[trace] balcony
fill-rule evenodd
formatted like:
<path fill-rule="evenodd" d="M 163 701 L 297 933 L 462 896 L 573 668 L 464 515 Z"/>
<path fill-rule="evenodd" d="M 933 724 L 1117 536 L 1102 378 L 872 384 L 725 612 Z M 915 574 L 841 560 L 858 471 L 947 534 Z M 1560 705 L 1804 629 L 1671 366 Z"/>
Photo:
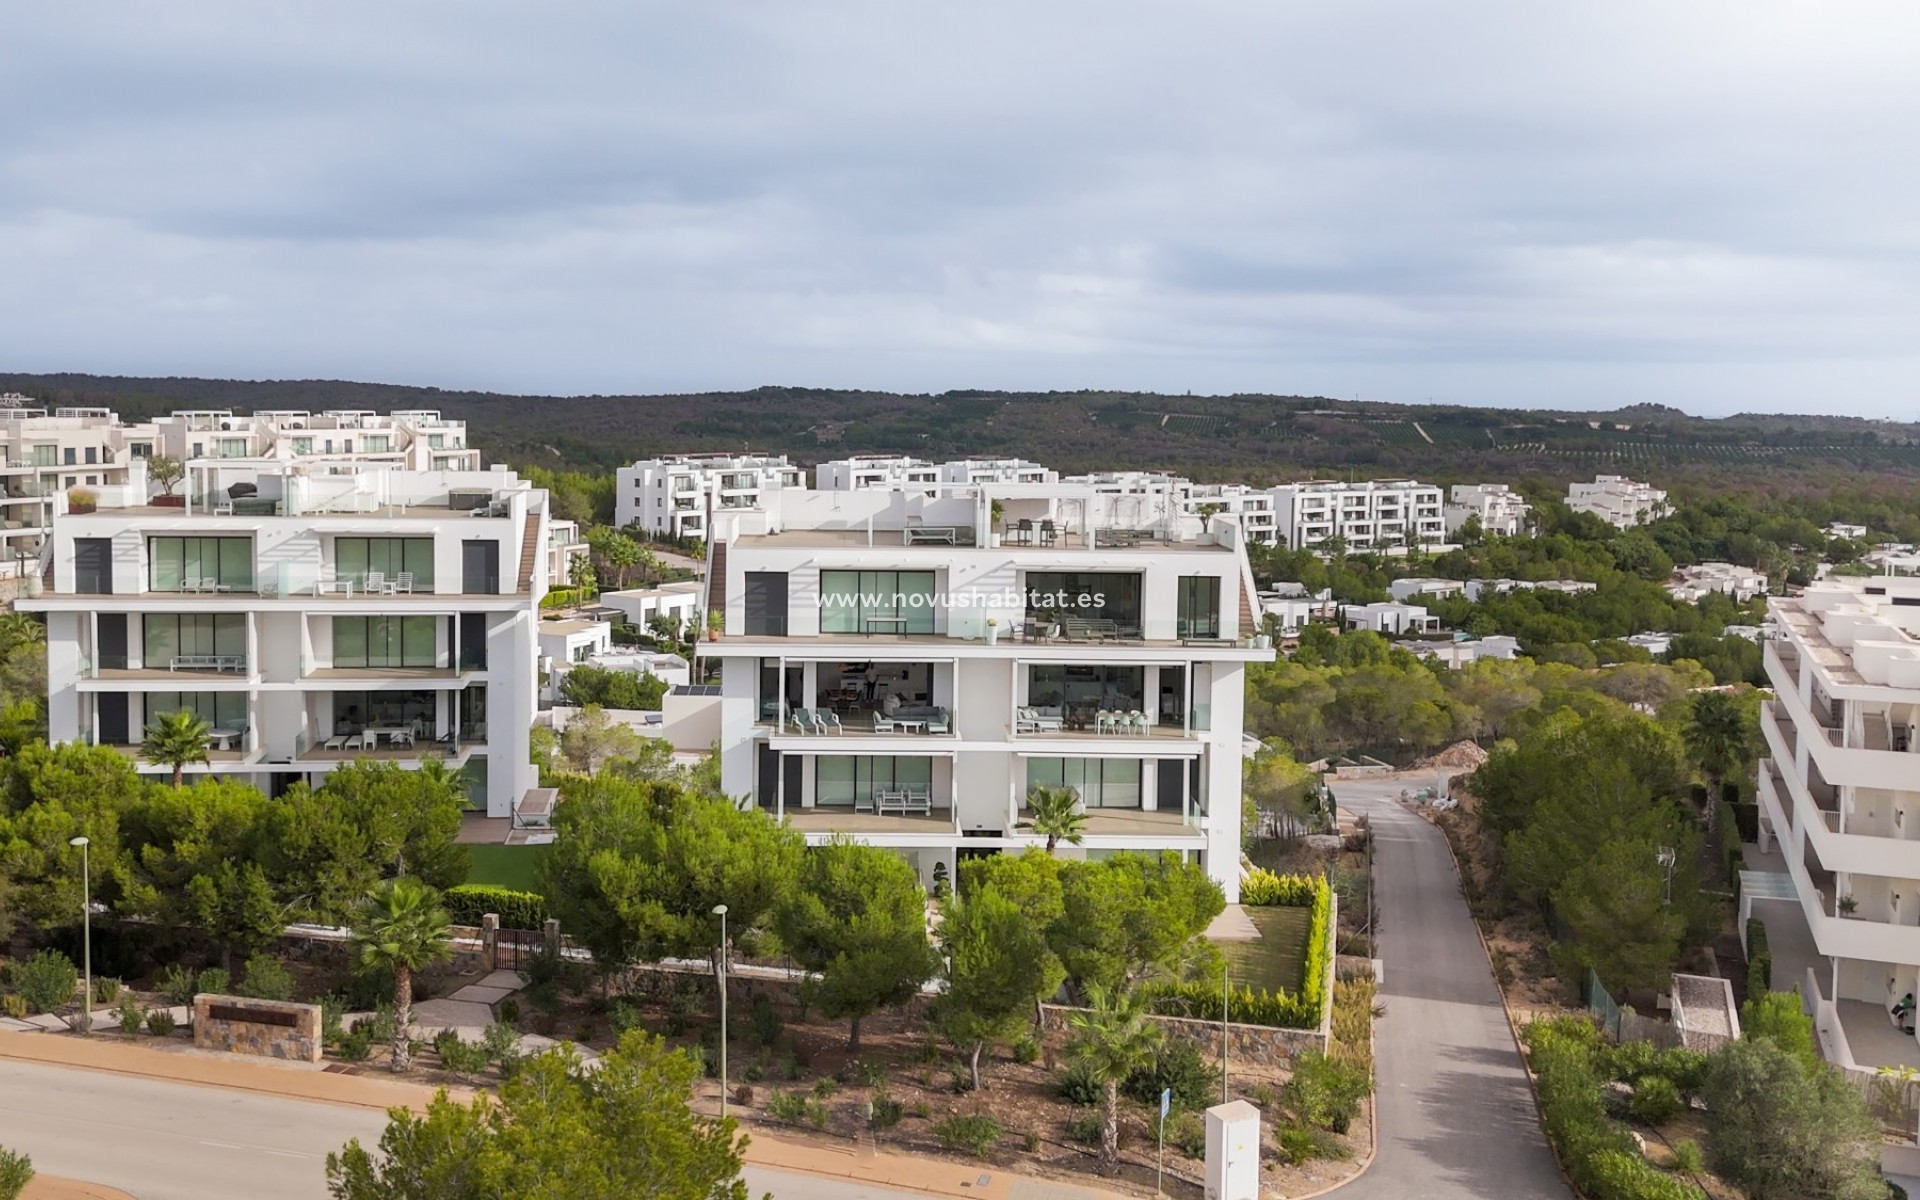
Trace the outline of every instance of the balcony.
<path fill-rule="evenodd" d="M 882 835 L 943 840 L 959 835 L 956 811 L 949 805 L 922 813 L 864 811 L 842 807 L 789 808 L 785 813 L 785 824 L 794 831 L 822 841 L 835 834 Z"/>
<path fill-rule="evenodd" d="M 1083 810 L 1087 818 L 1083 833 L 1088 837 L 1135 837 L 1157 839 L 1192 837 L 1204 831 L 1206 816 L 1204 809 L 1188 805 L 1185 811 L 1098 807 Z M 1031 833 L 1031 811 L 1022 805 L 1017 814 L 1016 832 Z"/>
<path fill-rule="evenodd" d="M 139 667 L 132 666 L 134 659 L 127 655 L 95 656 L 82 655 L 82 678 L 107 682 L 162 682 L 176 685 L 189 683 L 220 682 L 244 683 L 252 677 L 252 666 L 245 654 L 180 654 L 150 661 L 142 660 Z"/>

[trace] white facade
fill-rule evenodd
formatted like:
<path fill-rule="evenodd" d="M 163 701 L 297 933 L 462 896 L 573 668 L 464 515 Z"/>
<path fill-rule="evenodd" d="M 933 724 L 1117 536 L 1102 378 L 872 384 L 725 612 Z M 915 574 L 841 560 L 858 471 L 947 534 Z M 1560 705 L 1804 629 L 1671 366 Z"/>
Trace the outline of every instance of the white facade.
<path fill-rule="evenodd" d="M 1777 840 L 1817 954 L 1814 975 L 1823 1001 L 1836 1005 L 1841 1025 L 1856 1028 L 1861 1017 L 1878 1040 L 1892 1033 L 1888 1014 L 1901 997 L 1920 990 L 1920 579 L 1883 577 L 1841 579 L 1814 584 L 1800 598 L 1771 600 L 1772 617 L 1781 634 L 1765 643 L 1764 662 L 1776 698 L 1763 707 L 1761 726 L 1767 755 L 1759 770 L 1762 844 Z M 1853 1048 L 1866 1066 L 1878 1065 L 1857 1037 Z"/>
<path fill-rule="evenodd" d="M 142 495 L 104 493 L 95 513 L 57 512 L 44 564 L 51 572 L 45 594 L 16 602 L 48 619 L 49 737 L 114 746 L 134 757 L 146 723 L 183 707 L 201 713 L 217 730 L 211 763 L 185 769 L 240 777 L 274 794 L 296 780 L 317 781 L 340 763 L 364 756 L 414 765 L 434 756 L 465 772 L 474 802 L 494 816 L 506 816 L 537 779 L 528 761 L 528 733 L 535 707 L 538 604 L 546 589 L 546 495 L 507 472 L 322 471 L 295 464 L 253 471 L 253 494 L 236 497 L 225 489 L 238 465 L 192 473 L 184 507 L 149 506 Z"/>
<path fill-rule="evenodd" d="M 1666 589 L 1673 598 L 1687 602 L 1696 602 L 1714 593 L 1724 594 L 1742 603 L 1768 592 L 1769 583 L 1767 575 L 1760 571 L 1723 562 L 1704 562 L 1678 568 Z"/>
<path fill-rule="evenodd" d="M 1197 515 L 1205 508 L 1236 516 L 1249 542 L 1267 546 L 1276 545 L 1280 537 L 1274 499 L 1270 492 L 1241 485 L 1215 485 L 1189 484 L 1182 501 L 1185 511 Z"/>
<path fill-rule="evenodd" d="M 1427 596 L 1442 598 L 1463 594 L 1466 584 L 1457 580 L 1427 577 L 1405 577 L 1390 581 L 1388 589 L 1393 601 L 1405 602 L 1416 596 Z"/>
<path fill-rule="evenodd" d="M 1567 506 L 1574 512 L 1592 514 L 1619 528 L 1628 528 L 1662 518 L 1670 511 L 1666 492 L 1618 475 L 1598 475 L 1592 484 L 1576 482 L 1569 486 Z"/>
<path fill-rule="evenodd" d="M 1458 532 L 1468 519 L 1477 517 L 1483 531 L 1489 535 L 1516 536 L 1523 531 L 1530 506 L 1506 484 L 1478 484 L 1474 485 L 1453 485 L 1443 511 L 1446 530 L 1450 533 Z"/>
<path fill-rule="evenodd" d="M 1440 628 L 1438 619 L 1429 615 L 1428 610 L 1423 606 L 1394 602 L 1376 602 L 1364 605 L 1348 606 L 1344 609 L 1345 620 L 1349 627 L 1389 635 L 1431 632 Z"/>
<path fill-rule="evenodd" d="M 956 488 L 937 498 L 902 492 L 786 493 L 764 513 L 734 514 L 717 548 L 708 603 L 725 618 L 723 635 L 698 647 L 722 667 L 722 788 L 782 818 L 818 844 L 839 832 L 900 851 L 931 881 L 937 868 L 951 878 L 959 854 L 1020 850 L 1043 842 L 1021 823 L 1028 787 L 1044 783 L 1074 786 L 1091 816 L 1084 844 L 1065 853 L 1177 850 L 1202 864 L 1234 900 L 1238 894 L 1243 663 L 1272 660 L 1273 650 L 1255 648 L 1251 577 L 1236 525 L 1222 518 L 1207 530 L 1169 504 L 1142 512 L 1143 497 L 1098 494 L 1083 486 L 1044 484 Z M 987 527 L 996 500 L 1009 524 L 1053 522 L 1055 539 L 994 546 Z M 1155 539 L 1111 544 L 1107 532 L 1152 526 Z"/>
<path fill-rule="evenodd" d="M 706 540 L 709 509 L 716 514 L 759 507 L 767 494 L 784 488 L 802 488 L 802 470 L 789 464 L 785 456 L 743 455 L 686 455 L 637 462 L 616 471 L 616 526 L 637 526 L 650 535 Z"/>
<path fill-rule="evenodd" d="M 71 489 L 123 488 L 137 479 L 144 486 L 145 459 L 155 452 L 152 425 L 124 425 L 111 410 L 99 408 L 59 408 L 50 414 L 21 395 L 0 396 L 0 573 L 31 572 L 45 537 L 54 511 L 54 498 Z"/>
<path fill-rule="evenodd" d="M 822 463 L 815 467 L 815 489 L 820 490 L 850 490 L 865 489 L 898 490 L 930 487 L 940 482 L 941 467 L 928 461 L 906 456 L 876 456 L 855 457 Z"/>
<path fill-rule="evenodd" d="M 1315 548 L 1337 535 L 1351 549 L 1443 543 L 1446 530 L 1440 489 L 1408 480 L 1360 482 L 1314 481 L 1283 485 L 1269 490 L 1273 499 L 1277 541 L 1294 549 Z"/>
<path fill-rule="evenodd" d="M 625 622 L 645 628 L 654 616 L 664 616 L 678 623 L 683 629 L 698 617 L 703 587 L 698 581 L 680 581 L 647 588 L 629 589 L 601 593 L 597 599 L 600 605 L 620 611 Z"/>
<path fill-rule="evenodd" d="M 443 418 L 437 410 L 402 410 L 386 413 L 369 410 L 260 410 L 247 415 L 220 410 L 180 410 L 154 421 L 156 451 L 190 464 L 207 459 L 327 460 L 411 471 L 473 471 L 481 469 L 480 451 L 467 445 L 465 421 Z"/>
<path fill-rule="evenodd" d="M 590 549 L 580 532 L 578 523 L 569 519 L 553 518 L 548 521 L 548 560 L 547 576 L 553 589 L 571 587 L 576 565 L 585 563 L 590 558 Z"/>
<path fill-rule="evenodd" d="M 1053 483 L 1059 480 L 1058 472 L 1033 462 L 1018 458 L 970 458 L 950 461 L 939 465 L 940 482 L 947 484 L 1038 484 Z"/>

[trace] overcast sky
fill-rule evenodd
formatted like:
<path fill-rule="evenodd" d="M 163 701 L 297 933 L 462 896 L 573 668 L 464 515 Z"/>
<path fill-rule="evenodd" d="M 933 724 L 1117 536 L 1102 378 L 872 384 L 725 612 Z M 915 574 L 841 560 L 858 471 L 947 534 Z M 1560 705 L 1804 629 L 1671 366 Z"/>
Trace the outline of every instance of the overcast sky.
<path fill-rule="evenodd" d="M 1657 401 L 1708 414 L 1760 409 L 1920 416 L 1920 70 L 1920 7 L 1909 0 L 1397 3 L 1380 0 L 638 3 L 87 2 L 7 6 L 0 37 L 0 368 L 37 371 L 345 378 L 530 392 L 639 392 L 786 384 L 934 391 L 962 387 L 1246 391 L 1578 407 Z"/>

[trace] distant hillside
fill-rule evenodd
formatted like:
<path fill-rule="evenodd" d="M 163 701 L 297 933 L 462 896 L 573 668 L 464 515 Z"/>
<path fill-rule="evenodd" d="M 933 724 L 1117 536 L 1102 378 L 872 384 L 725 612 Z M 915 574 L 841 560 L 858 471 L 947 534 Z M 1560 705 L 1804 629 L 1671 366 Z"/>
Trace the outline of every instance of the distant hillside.
<path fill-rule="evenodd" d="M 787 453 L 806 464 L 854 453 L 908 453 L 936 459 L 981 454 L 1022 455 L 1068 471 L 1129 467 L 1177 470 L 1199 479 L 1267 483 L 1314 476 L 1414 475 L 1437 482 L 1529 478 L 1555 482 L 1614 470 L 1662 484 L 1750 487 L 1920 478 L 1920 426 L 1832 416 L 1748 414 L 1708 421 L 1659 405 L 1638 405 L 1605 414 L 1346 402 L 1314 397 L 1247 395 L 1201 397 L 1091 391 L 1038 393 L 958 391 L 929 395 L 766 387 L 747 392 L 649 396 L 516 396 L 337 381 L 249 381 L 0 374 L 0 388 L 32 395 L 48 405 L 110 405 L 131 419 L 179 408 L 434 408 L 469 422 L 472 439 L 496 461 L 601 470 L 658 452 L 754 449 Z"/>

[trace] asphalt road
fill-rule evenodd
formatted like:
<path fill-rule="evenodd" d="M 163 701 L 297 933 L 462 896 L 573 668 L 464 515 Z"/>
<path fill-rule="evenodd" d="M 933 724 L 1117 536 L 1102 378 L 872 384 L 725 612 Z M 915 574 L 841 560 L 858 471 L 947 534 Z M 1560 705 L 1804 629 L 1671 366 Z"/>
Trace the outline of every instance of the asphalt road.
<path fill-rule="evenodd" d="M 0 1144 L 30 1155 L 38 1171 L 117 1187 L 145 1200 L 326 1200 L 324 1157 L 354 1137 L 371 1146 L 386 1124 L 383 1114 L 371 1110 L 291 1100 L 105 1073 L 0 1060 Z M 922 1195 L 859 1187 L 841 1180 L 748 1168 L 744 1174 L 754 1197 L 770 1191 L 779 1200 L 925 1200 Z"/>
<path fill-rule="evenodd" d="M 1442 833 L 1393 799 L 1406 782 L 1346 782 L 1333 786 L 1341 807 L 1368 815 L 1375 833 L 1375 899 L 1381 922 L 1379 956 L 1384 960 L 1386 1016 L 1376 1024 L 1378 1154 L 1363 1177 L 1332 1194 L 1343 1200 L 1488 1200 L 1564 1200 L 1571 1195 L 1552 1159 L 1481 943 L 1471 919 Z"/>

